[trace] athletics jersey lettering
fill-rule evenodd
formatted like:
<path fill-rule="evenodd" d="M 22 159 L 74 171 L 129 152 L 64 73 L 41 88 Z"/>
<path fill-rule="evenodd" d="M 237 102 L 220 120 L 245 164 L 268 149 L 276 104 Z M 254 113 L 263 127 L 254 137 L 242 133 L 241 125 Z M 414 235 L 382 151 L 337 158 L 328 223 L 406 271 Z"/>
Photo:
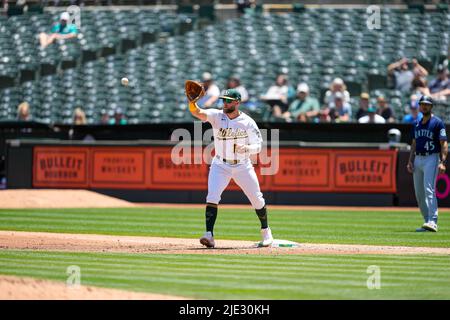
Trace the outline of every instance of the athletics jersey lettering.
<path fill-rule="evenodd" d="M 232 128 L 220 128 L 218 131 L 217 138 L 220 139 L 232 139 L 243 138 L 247 138 L 248 136 L 247 132 L 244 130 L 239 128 L 235 130 Z"/>
<path fill-rule="evenodd" d="M 213 109 L 206 109 L 207 121 L 211 123 L 213 129 L 215 153 L 224 159 L 231 160 L 245 160 L 249 158 L 249 153 L 236 153 L 236 145 L 257 145 L 261 146 L 262 142 L 261 133 L 254 120 L 244 113 L 233 119 L 229 119 L 227 115 L 221 110 Z"/>

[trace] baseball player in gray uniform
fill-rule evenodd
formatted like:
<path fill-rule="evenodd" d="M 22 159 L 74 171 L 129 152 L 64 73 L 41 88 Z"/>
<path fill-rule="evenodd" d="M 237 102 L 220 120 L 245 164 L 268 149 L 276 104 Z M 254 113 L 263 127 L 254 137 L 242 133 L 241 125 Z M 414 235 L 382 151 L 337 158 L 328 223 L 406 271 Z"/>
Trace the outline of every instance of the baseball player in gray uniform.
<path fill-rule="evenodd" d="M 412 132 L 412 140 L 410 157 L 407 167 L 408 171 L 413 174 L 413 178 L 416 197 L 424 222 L 421 228 L 416 229 L 417 232 L 427 231 L 438 232 L 438 209 L 435 188 L 436 180 L 438 173 L 444 173 L 446 169 L 446 164 L 448 152 L 448 148 L 447 137 L 444 123 L 441 119 L 432 114 L 433 101 L 431 97 L 427 96 L 422 96 L 419 101 L 420 110 L 423 114 L 423 118 L 415 123 Z"/>
<path fill-rule="evenodd" d="M 223 110 L 199 108 L 195 102 L 189 102 L 189 109 L 193 116 L 201 120 L 210 122 L 213 128 L 215 156 L 210 167 L 208 179 L 208 193 L 206 201 L 206 232 L 199 242 L 209 248 L 215 248 L 213 228 L 217 217 L 218 205 L 221 199 L 221 195 L 232 178 L 249 199 L 260 221 L 262 240 L 259 246 L 270 246 L 273 241 L 271 230 L 268 225 L 267 212 L 264 198 L 260 190 L 258 179 L 250 159 L 250 155 L 260 153 L 262 145 L 262 139 L 260 131 L 253 119 L 238 110 L 242 96 L 237 90 L 229 89 L 219 98 L 223 99 Z"/>

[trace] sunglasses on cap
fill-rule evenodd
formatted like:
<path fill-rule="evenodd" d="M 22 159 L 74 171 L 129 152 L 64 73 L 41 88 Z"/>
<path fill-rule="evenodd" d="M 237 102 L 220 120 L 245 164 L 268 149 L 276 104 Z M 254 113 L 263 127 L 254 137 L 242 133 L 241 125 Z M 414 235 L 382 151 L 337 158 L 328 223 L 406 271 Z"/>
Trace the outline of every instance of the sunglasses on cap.
<path fill-rule="evenodd" d="M 223 103 L 230 103 L 237 100 L 228 98 L 223 98 L 221 99 L 225 102 Z"/>

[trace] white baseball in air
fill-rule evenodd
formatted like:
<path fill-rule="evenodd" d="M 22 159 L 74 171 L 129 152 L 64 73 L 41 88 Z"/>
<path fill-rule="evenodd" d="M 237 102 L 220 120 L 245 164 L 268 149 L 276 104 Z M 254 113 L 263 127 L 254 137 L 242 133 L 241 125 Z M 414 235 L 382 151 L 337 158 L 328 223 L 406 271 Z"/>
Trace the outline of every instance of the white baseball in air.
<path fill-rule="evenodd" d="M 127 86 L 128 86 L 129 82 L 128 78 L 124 77 L 121 79 L 121 81 L 122 85 Z"/>

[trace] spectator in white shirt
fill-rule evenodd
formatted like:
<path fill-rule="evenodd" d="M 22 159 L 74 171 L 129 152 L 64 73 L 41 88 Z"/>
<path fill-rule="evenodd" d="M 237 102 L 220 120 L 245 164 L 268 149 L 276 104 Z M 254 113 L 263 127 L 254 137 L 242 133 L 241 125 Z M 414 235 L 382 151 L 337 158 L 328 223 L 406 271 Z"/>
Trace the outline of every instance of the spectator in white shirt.
<path fill-rule="evenodd" d="M 244 103 L 248 101 L 249 97 L 249 95 L 247 89 L 241 84 L 240 79 L 238 76 L 231 76 L 228 80 L 227 85 L 227 89 L 234 89 L 238 91 L 241 95 L 241 103 Z"/>
<path fill-rule="evenodd" d="M 383 124 L 381 123 L 386 123 L 386 120 L 381 116 L 376 113 L 377 110 L 376 107 L 370 106 L 369 107 L 367 110 L 368 114 L 358 119 L 358 122 L 361 123 L 378 123 Z"/>
<path fill-rule="evenodd" d="M 215 84 L 212 76 L 210 72 L 205 72 L 202 76 L 203 83 L 205 90 L 206 94 L 200 99 L 197 101 L 197 105 L 202 108 L 209 108 L 213 107 L 216 102 L 218 101 L 220 94 L 220 90 L 216 84 Z"/>
<path fill-rule="evenodd" d="M 288 113 L 289 103 L 289 89 L 287 75 L 281 74 L 277 76 L 275 84 L 269 88 L 265 94 L 261 96 L 261 100 L 262 100 L 269 104 L 271 108 L 272 114 L 275 118 L 286 118 L 286 114 Z"/>
<path fill-rule="evenodd" d="M 331 108 L 331 105 L 334 103 L 336 95 L 338 92 L 342 94 L 343 95 L 343 99 L 345 103 L 349 103 L 350 101 L 350 95 L 348 91 L 346 90 L 346 86 L 344 82 L 341 78 L 335 78 L 331 84 L 330 88 L 327 92 L 326 90 L 324 101 L 326 105 Z"/>

